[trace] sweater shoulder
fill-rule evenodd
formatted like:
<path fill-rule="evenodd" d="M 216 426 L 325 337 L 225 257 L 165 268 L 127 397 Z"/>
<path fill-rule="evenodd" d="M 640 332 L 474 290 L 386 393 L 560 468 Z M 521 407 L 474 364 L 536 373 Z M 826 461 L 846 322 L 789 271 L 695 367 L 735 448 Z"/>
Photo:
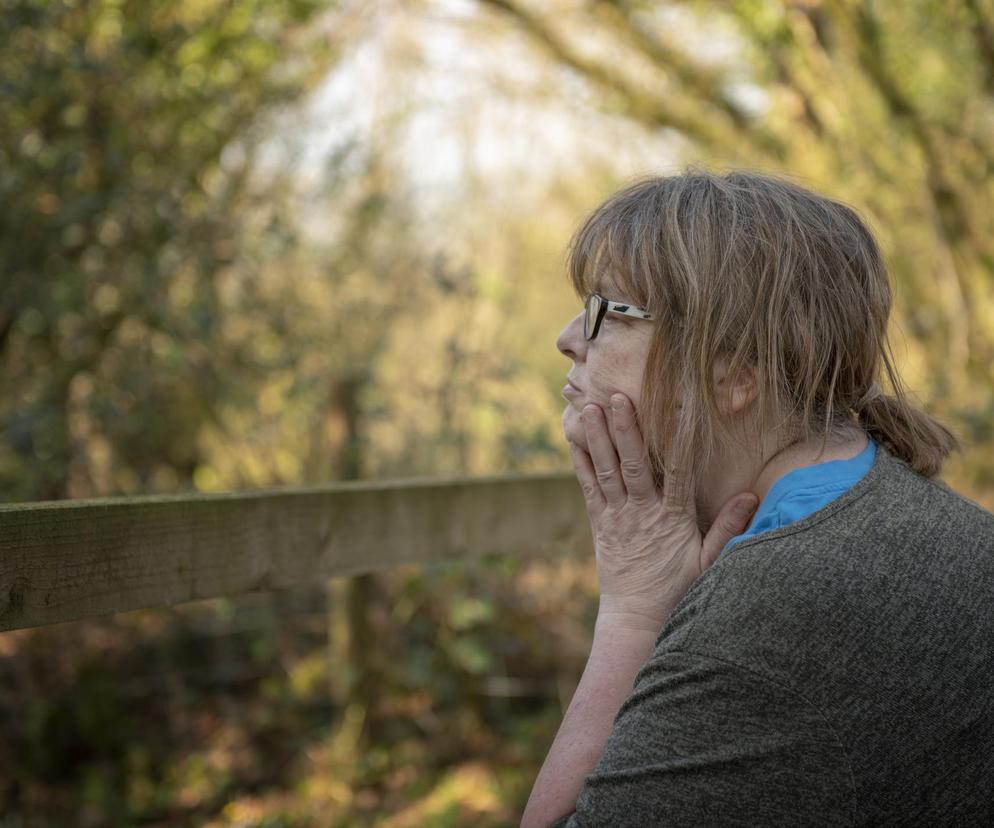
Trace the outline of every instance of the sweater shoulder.
<path fill-rule="evenodd" d="M 882 460 L 848 493 L 796 523 L 742 542 L 721 558 L 698 579 L 671 616 L 657 640 L 657 647 L 688 647 L 733 661 L 757 648 L 814 648 L 819 640 L 828 649 L 844 637 L 861 641 L 888 634 L 897 618 L 917 628 L 934 631 L 948 625 L 934 623 L 945 616 L 980 612 L 994 578 L 994 515 L 940 481 L 919 476 L 902 461 L 883 451 Z"/>

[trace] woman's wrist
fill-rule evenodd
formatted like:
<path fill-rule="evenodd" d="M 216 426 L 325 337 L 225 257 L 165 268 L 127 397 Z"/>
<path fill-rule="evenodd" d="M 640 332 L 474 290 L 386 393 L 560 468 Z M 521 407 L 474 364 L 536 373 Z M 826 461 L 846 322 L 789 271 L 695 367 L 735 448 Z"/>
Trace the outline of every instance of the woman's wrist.
<path fill-rule="evenodd" d="M 595 628 L 605 626 L 658 633 L 668 618 L 676 602 L 652 600 L 642 600 L 625 596 L 601 595 Z"/>

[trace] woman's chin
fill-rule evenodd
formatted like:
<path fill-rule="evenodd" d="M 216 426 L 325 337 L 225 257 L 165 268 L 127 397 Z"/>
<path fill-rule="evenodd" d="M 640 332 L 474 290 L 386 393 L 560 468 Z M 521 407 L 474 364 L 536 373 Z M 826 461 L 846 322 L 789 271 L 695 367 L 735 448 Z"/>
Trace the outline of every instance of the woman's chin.
<path fill-rule="evenodd" d="M 585 430 L 579 413 L 571 405 L 564 410 L 562 421 L 563 431 L 566 440 L 576 444 L 587 451 L 587 439 Z"/>

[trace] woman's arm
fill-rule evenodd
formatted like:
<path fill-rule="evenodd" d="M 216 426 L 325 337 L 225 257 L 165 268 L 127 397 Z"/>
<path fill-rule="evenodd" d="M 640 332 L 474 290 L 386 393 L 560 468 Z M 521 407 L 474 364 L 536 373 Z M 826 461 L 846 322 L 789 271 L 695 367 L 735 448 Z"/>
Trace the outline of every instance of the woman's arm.
<path fill-rule="evenodd" d="M 631 694 L 634 678 L 652 650 L 659 630 L 652 620 L 636 615 L 626 615 L 602 610 L 598 615 L 590 656 L 559 730 L 537 778 L 522 818 L 521 828 L 546 828 L 549 824 L 574 810 L 576 800 L 585 778 L 596 766 L 622 703 Z"/>
<path fill-rule="evenodd" d="M 660 490 L 653 479 L 631 401 L 622 394 L 612 395 L 613 437 L 599 406 L 585 405 L 583 415 L 588 451 L 571 442 L 571 453 L 591 524 L 601 597 L 591 654 L 568 711 L 532 790 L 522 823 L 523 828 L 542 828 L 571 811 L 586 776 L 595 769 L 622 703 L 631 693 L 635 676 L 647 658 L 666 619 L 697 577 L 715 561 L 726 542 L 744 530 L 759 500 L 752 492 L 739 493 L 725 504 L 705 536 L 699 532 L 693 500 L 678 503 L 666 487 Z"/>

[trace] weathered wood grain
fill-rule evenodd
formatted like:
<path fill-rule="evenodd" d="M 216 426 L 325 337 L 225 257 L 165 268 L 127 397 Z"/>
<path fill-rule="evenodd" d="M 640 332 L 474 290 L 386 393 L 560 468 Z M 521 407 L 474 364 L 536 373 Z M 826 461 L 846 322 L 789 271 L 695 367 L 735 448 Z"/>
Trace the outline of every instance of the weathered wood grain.
<path fill-rule="evenodd" d="M 214 597 L 287 587 L 319 579 L 370 572 L 403 564 L 421 564 L 493 554 L 545 554 L 561 548 L 590 549 L 589 528 L 578 484 L 572 475 L 556 474 L 459 479 L 348 483 L 316 488 L 181 496 L 156 496 L 0 505 L 0 630 L 23 628 L 141 608 L 165 606 Z"/>

